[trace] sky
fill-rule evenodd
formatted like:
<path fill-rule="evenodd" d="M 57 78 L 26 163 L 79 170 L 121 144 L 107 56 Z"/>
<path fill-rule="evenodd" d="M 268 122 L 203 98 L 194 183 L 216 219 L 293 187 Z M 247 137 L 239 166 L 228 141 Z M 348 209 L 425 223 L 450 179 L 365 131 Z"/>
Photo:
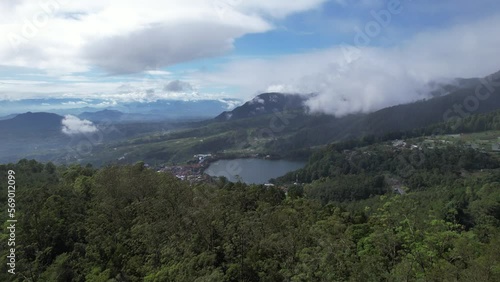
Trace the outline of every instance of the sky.
<path fill-rule="evenodd" d="M 0 101 L 40 98 L 102 99 L 110 104 L 134 101 L 148 102 L 160 99 L 189 100 L 215 100 L 225 98 L 248 100 L 261 93 L 270 91 L 305 94 L 318 94 L 308 104 L 311 110 L 339 116 L 357 112 L 369 112 L 385 107 L 426 98 L 431 81 L 449 82 L 458 77 L 482 77 L 500 70 L 499 46 L 500 2 L 496 0 L 297 0 L 293 1 L 271 0 L 92 0 L 81 1 L 59 0 L 1 0 L 0 6 Z"/>

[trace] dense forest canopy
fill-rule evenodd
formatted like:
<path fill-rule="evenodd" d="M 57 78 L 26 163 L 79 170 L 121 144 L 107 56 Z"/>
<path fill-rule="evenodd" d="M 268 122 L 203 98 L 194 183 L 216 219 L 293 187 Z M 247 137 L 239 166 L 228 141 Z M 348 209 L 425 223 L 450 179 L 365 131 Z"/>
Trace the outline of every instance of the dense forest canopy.
<path fill-rule="evenodd" d="M 241 282 L 333 282 L 428 282 L 433 281 L 500 282 L 500 0 L 427 0 L 171 0 L 45 1 L 0 0 L 0 30 L 5 34 L 0 47 L 0 282 Z"/>
<path fill-rule="evenodd" d="M 16 276 L 7 273 L 7 249 L 2 247 L 0 281 L 33 281 L 473 281 L 500 281 L 500 166 L 498 157 L 475 150 L 452 146 L 432 150 L 390 149 L 385 145 L 376 144 L 352 150 L 341 150 L 333 145 L 312 157 L 309 165 L 296 173 L 304 184 L 293 185 L 295 174 L 279 179 L 275 187 L 231 183 L 222 178 L 211 183 L 195 184 L 178 180 L 174 176 L 148 169 L 141 163 L 129 166 L 110 166 L 98 170 L 88 166 L 58 166 L 26 160 L 0 166 L 0 178 L 7 179 L 9 169 L 16 172 L 17 189 L 16 200 L 17 205 Z M 2 218 L 6 218 L 7 181 L 3 181 L 0 198 Z M 0 242 L 5 247 L 8 239 L 5 222 Z M 395 184 L 406 192 L 394 191 Z M 401 165 L 401 160 L 407 160 L 407 166 Z"/>
<path fill-rule="evenodd" d="M 465 117 L 459 124 L 451 121 L 412 131 L 366 136 L 362 138 L 334 143 L 316 151 L 304 168 L 274 180 L 275 186 L 253 185 L 229 182 L 223 177 L 197 184 L 180 180 L 168 173 L 160 173 L 140 162 L 124 166 L 113 165 L 97 169 L 89 165 L 60 166 L 24 159 L 14 164 L 0 165 L 1 189 L 1 218 L 8 219 L 8 181 L 15 171 L 16 242 L 16 276 L 8 274 L 10 248 L 1 248 L 0 281 L 160 281 L 500 281 L 500 159 L 498 154 L 466 146 L 459 133 L 457 142 L 435 140 L 434 135 L 499 129 L 500 112 Z M 5 220 L 0 236 L 1 246 L 9 246 L 9 221 Z"/>

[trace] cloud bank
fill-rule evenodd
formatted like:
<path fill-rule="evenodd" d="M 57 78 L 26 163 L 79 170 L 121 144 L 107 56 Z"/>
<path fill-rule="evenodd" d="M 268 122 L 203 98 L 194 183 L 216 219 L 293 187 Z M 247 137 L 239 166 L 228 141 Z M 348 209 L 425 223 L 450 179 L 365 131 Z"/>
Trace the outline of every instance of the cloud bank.
<path fill-rule="evenodd" d="M 89 71 L 97 66 L 110 73 L 131 73 L 160 68 L 182 62 L 221 55 L 233 49 L 233 44 L 236 39 L 247 34 L 265 32 L 273 28 L 272 19 L 279 19 L 294 13 L 316 8 L 327 0 L 299 0 L 295 1 L 265 0 L 246 1 L 238 0 L 169 0 L 165 1 L 145 0 L 141 1 L 127 0 L 86 0 L 85 2 L 64 0 L 48 0 L 46 1 L 7 1 L 0 13 L 0 33 L 7 39 L 0 41 L 0 59 L 4 65 L 41 68 L 56 73 Z"/>
<path fill-rule="evenodd" d="M 224 66 L 222 71 L 212 74 L 198 73 L 198 79 L 215 83 L 224 83 L 240 87 L 244 93 L 248 93 L 247 100 L 259 92 L 272 91 L 299 93 L 318 93 L 316 97 L 307 104 L 313 112 L 320 112 L 342 116 L 350 113 L 369 112 L 386 107 L 428 98 L 430 82 L 448 82 L 455 78 L 483 77 L 500 70 L 500 57 L 497 50 L 500 45 L 500 37 L 493 35 L 500 24 L 500 17 L 493 17 L 472 23 L 454 26 L 450 28 L 419 33 L 400 45 L 392 47 L 339 46 L 316 52 L 283 56 L 267 60 L 259 59 L 249 59 L 236 61 Z"/>
<path fill-rule="evenodd" d="M 496 36 L 500 21 L 497 0 L 485 0 L 480 4 L 466 0 L 430 1 L 403 1 L 405 14 L 392 15 L 392 20 L 368 44 L 355 46 L 357 29 L 365 30 L 372 20 L 373 10 L 385 9 L 391 1 L 343 0 L 301 0 L 293 1 L 271 0 L 202 0 L 164 1 L 102 0 L 72 1 L 67 0 L 27 1 L 7 1 L 0 2 L 0 32 L 5 37 L 0 42 L 0 99 L 19 99 L 48 97 L 105 99 L 111 103 L 136 101 L 147 102 L 161 99 L 194 100 L 233 98 L 249 100 L 258 94 L 267 91 L 319 94 L 307 104 L 312 111 L 340 115 L 377 110 L 381 108 L 426 98 L 430 82 L 448 81 L 453 78 L 484 76 L 500 70 L 500 57 L 497 50 L 500 43 L 500 37 Z M 308 48 L 294 54 L 274 53 L 252 54 L 254 46 L 233 55 L 236 41 L 247 36 L 243 42 L 257 44 L 272 31 L 307 27 L 305 11 L 321 15 L 318 26 L 334 25 L 331 36 L 340 38 L 337 42 L 321 49 Z M 174 68 L 166 70 L 161 68 L 195 60 L 192 69 Z M 207 59 L 200 60 L 225 55 L 224 59 L 219 61 Z M 248 36 L 257 32 L 263 36 Z M 293 24 L 286 24 L 292 18 Z"/>
<path fill-rule="evenodd" d="M 86 120 L 82 120 L 72 115 L 66 115 L 62 121 L 62 133 L 63 133 L 67 135 L 75 135 L 93 133 L 98 131 L 98 128 L 90 121 Z"/>

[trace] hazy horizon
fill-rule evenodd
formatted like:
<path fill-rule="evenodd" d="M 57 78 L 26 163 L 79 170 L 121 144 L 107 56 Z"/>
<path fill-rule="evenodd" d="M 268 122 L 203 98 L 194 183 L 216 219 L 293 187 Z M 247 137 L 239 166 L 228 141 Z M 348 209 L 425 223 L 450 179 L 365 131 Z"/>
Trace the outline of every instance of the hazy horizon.
<path fill-rule="evenodd" d="M 0 28 L 6 39 L 0 43 L 0 100 L 55 99 L 100 100 L 103 108 L 123 103 L 168 100 L 198 101 L 232 99 L 244 102 L 263 92 L 318 93 L 308 104 L 312 111 L 340 115 L 356 112 L 367 112 L 428 97 L 429 83 L 448 81 L 455 78 L 483 77 L 500 70 L 500 59 L 495 54 L 500 38 L 492 36 L 500 22 L 499 2 L 486 0 L 479 4 L 463 0 L 438 2 L 398 0 L 384 1 L 317 0 L 283 1 L 198 0 L 182 1 L 86 1 L 85 4 L 59 0 L 50 0 L 46 4 L 30 1 L 2 1 Z"/>

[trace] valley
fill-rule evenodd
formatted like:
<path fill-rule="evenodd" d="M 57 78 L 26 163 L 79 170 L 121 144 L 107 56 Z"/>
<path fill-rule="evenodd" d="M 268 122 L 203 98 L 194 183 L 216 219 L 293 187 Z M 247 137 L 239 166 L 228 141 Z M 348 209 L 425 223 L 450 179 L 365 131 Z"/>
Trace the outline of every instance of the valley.
<path fill-rule="evenodd" d="M 407 277 L 499 277 L 498 272 L 483 268 L 485 259 L 498 267 L 497 246 L 499 225 L 500 137 L 500 101 L 495 90 L 487 101 L 468 113 L 459 112 L 446 118 L 447 109 L 456 109 L 460 102 L 474 94 L 474 87 L 467 83 L 467 88 L 429 99 L 383 109 L 370 113 L 360 113 L 337 117 L 331 115 L 310 113 L 305 105 L 306 98 L 279 93 L 264 93 L 231 111 L 225 111 L 212 119 L 151 122 L 109 121 L 100 117 L 117 112 L 101 112 L 94 115 L 95 121 L 43 113 L 27 113 L 0 121 L 0 127 L 11 132 L 3 141 L 1 156 L 8 164 L 0 166 L 0 174 L 5 175 L 9 169 L 15 170 L 23 189 L 16 201 L 34 203 L 20 211 L 20 241 L 37 242 L 35 255 L 30 256 L 30 249 L 22 247 L 21 273 L 32 272 L 41 279 L 61 275 L 80 281 L 102 277 L 128 277 L 132 282 L 148 276 L 163 282 L 169 279 L 185 281 L 208 276 L 229 281 L 260 281 L 261 277 L 278 277 L 277 280 L 296 279 L 319 268 L 328 270 L 314 276 L 328 282 L 331 273 L 337 273 L 338 280 L 364 281 L 371 276 L 377 281 L 394 276 L 398 281 Z M 153 255 L 159 249 L 169 257 L 168 263 L 158 263 Z M 47 227 L 52 227 L 51 233 L 38 240 L 36 235 Z M 339 255 L 337 264 L 331 264 L 331 251 Z M 275 266 L 273 262 L 291 261 L 290 265 Z M 464 244 L 476 246 L 474 251 L 462 248 Z M 66 238 L 63 243 L 53 243 L 54 238 Z M 143 266 L 129 266 L 136 261 L 143 261 Z M 10 155 L 17 147 L 23 155 Z M 417 264 L 421 267 L 408 269 L 406 264 Z M 457 259 L 457 253 L 466 254 L 466 259 Z M 71 269 L 57 266 L 71 264 Z M 448 248 L 435 243 L 437 239 Z M 39 223 L 34 218 L 45 218 Z M 18 128 L 31 128 L 29 132 Z"/>
<path fill-rule="evenodd" d="M 0 282 L 449 282 L 500 282 L 500 35 L 500 1 L 434 0 L 306 0 L 292 1 L 192 0 L 48 1 L 1 0 L 0 9 L 0 157 Z"/>
<path fill-rule="evenodd" d="M 306 104 L 314 95 L 290 95 L 279 93 L 264 93 L 236 108 L 222 113 L 212 119 L 152 122 L 130 122 L 119 121 L 122 113 L 111 110 L 81 114 L 80 119 L 88 118 L 95 123 L 96 131 L 68 136 L 59 131 L 62 116 L 42 113 L 19 115 L 11 119 L 0 120 L 0 129 L 10 133 L 1 140 L 0 160 L 11 161 L 21 158 L 30 158 L 57 163 L 90 163 L 97 166 L 116 164 L 131 164 L 142 161 L 156 167 L 189 163 L 195 154 L 214 154 L 220 159 L 227 159 L 272 156 L 271 158 L 306 161 L 315 150 L 330 143 L 372 136 L 376 138 L 395 139 L 402 135 L 413 136 L 435 134 L 442 131 L 451 134 L 467 133 L 465 126 L 475 126 L 474 130 L 484 130 L 484 121 L 469 120 L 470 114 L 474 117 L 500 109 L 500 96 L 496 88 L 492 88 L 487 98 L 487 103 L 479 103 L 472 109 L 463 106 L 464 102 L 476 96 L 477 90 L 484 86 L 484 80 L 494 84 L 500 73 L 495 73 L 483 79 L 469 79 L 452 87 L 447 87 L 447 95 L 437 95 L 433 98 L 408 104 L 394 106 L 371 113 L 360 113 L 337 117 L 308 111 Z M 433 132 L 416 132 L 435 124 L 448 124 L 448 128 L 435 128 Z M 470 113 L 463 113 L 465 109 L 474 110 Z M 32 130 L 23 123 L 31 123 Z M 26 128 L 25 133 L 17 128 Z M 44 125 L 39 126 L 31 120 Z"/>

